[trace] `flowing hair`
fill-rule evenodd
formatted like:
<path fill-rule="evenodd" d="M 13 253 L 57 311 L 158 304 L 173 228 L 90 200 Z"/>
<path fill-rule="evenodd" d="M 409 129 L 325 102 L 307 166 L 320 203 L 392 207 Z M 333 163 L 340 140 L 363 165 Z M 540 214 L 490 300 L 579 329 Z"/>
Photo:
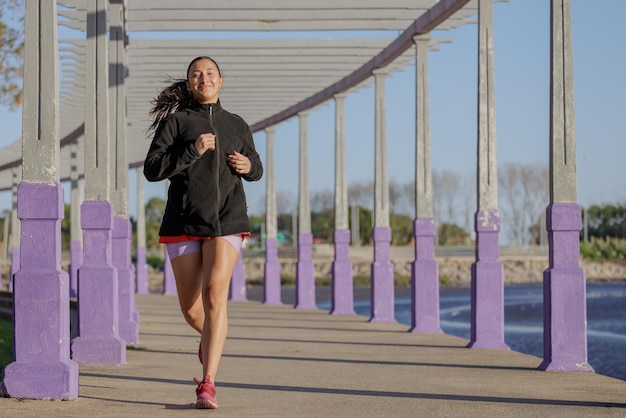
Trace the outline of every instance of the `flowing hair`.
<path fill-rule="evenodd" d="M 190 106 L 192 102 L 193 98 L 191 94 L 187 89 L 186 80 L 179 79 L 181 80 L 173 80 L 173 83 L 163 89 L 156 98 L 151 101 L 152 108 L 150 109 L 149 114 L 152 117 L 153 121 L 147 130 L 148 135 L 154 133 L 156 129 L 164 118 L 171 113 L 181 110 Z"/>
<path fill-rule="evenodd" d="M 150 135 L 154 133 L 162 120 L 171 113 L 187 108 L 192 104 L 194 99 L 191 93 L 187 88 L 187 79 L 174 79 L 170 77 L 169 81 L 173 83 L 164 88 L 155 99 L 151 101 L 152 108 L 150 109 L 149 114 L 152 117 L 153 121 L 146 131 Z M 221 71 L 216 61 L 210 57 L 206 56 L 200 56 L 195 58 L 188 64 L 187 75 L 193 64 L 198 61 L 203 59 L 207 59 L 213 62 L 217 68 L 218 72 L 221 78 Z"/>

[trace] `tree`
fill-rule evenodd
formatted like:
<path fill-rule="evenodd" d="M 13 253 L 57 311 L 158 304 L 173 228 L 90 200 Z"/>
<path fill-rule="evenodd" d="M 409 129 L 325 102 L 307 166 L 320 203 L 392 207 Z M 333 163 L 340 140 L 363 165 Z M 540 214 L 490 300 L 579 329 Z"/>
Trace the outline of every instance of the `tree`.
<path fill-rule="evenodd" d="M 311 211 L 319 212 L 334 208 L 334 192 L 328 189 L 320 191 L 317 191 L 311 194 L 310 204 L 311 206 Z"/>
<path fill-rule="evenodd" d="M 595 237 L 604 239 L 608 237 L 619 238 L 626 238 L 626 206 L 608 204 L 603 206 L 593 205 L 587 209 L 588 235 L 591 238 Z"/>
<path fill-rule="evenodd" d="M 465 243 L 467 239 L 468 235 L 467 231 L 460 227 L 456 225 L 448 223 L 442 223 L 438 229 L 438 233 L 439 245 L 457 245 Z"/>
<path fill-rule="evenodd" d="M 455 223 L 456 219 L 459 214 L 462 202 L 461 196 L 462 184 L 461 176 L 457 173 L 447 170 L 445 170 L 440 173 L 434 170 L 432 178 L 433 182 L 432 188 L 433 190 L 433 196 L 434 216 L 438 223 Z"/>
<path fill-rule="evenodd" d="M 390 224 L 392 231 L 392 245 L 399 246 L 403 246 L 408 244 L 413 241 L 413 218 L 402 214 L 390 213 Z"/>
<path fill-rule="evenodd" d="M 549 178 L 548 167 L 540 164 L 530 165 L 524 165 L 520 163 L 509 163 L 499 169 L 499 195 L 501 199 L 502 224 L 508 232 L 508 237 L 514 245 L 527 245 L 537 238 L 533 237 L 533 231 L 540 231 L 536 226 L 541 214 L 549 203 Z M 542 224 L 538 227 L 546 229 Z"/>
<path fill-rule="evenodd" d="M 145 224 L 146 222 L 146 247 L 150 249 L 159 249 L 159 236 L 158 234 L 165 208 L 165 202 L 162 198 L 154 197 L 148 201 L 145 208 L 146 214 Z"/>
<path fill-rule="evenodd" d="M 312 212 L 311 217 L 311 225 L 312 233 L 315 238 L 320 238 L 327 242 L 332 242 L 334 234 L 334 209 L 325 209 L 319 212 Z"/>
<path fill-rule="evenodd" d="M 24 0 L 0 0 L 0 103 L 12 109 L 19 107 L 22 101 L 22 77 L 24 44 L 24 13 L 25 9 Z"/>
<path fill-rule="evenodd" d="M 362 181 L 360 182 L 356 182 L 348 186 L 348 197 L 350 205 L 355 205 L 362 208 L 366 208 L 373 209 L 373 201 L 374 185 L 372 181 L 366 182 Z"/>

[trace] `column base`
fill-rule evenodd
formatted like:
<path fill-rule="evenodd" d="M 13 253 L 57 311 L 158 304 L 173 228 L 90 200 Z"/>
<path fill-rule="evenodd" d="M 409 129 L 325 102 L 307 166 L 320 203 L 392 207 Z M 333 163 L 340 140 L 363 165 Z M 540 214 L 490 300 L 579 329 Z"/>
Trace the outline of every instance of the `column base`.
<path fill-rule="evenodd" d="M 71 360 L 65 360 L 52 363 L 35 363 L 13 362 L 6 366 L 3 373 L 3 384 L 5 392 L 9 397 L 16 398 L 70 400 L 78 398 L 79 382 L 79 367 L 77 363 Z"/>
<path fill-rule="evenodd" d="M 504 302 L 503 267 L 500 262 L 490 261 L 479 261 L 472 264 L 472 283 L 471 287 L 472 311 L 472 324 L 471 339 L 466 348 L 496 349 L 509 349 L 504 340 Z"/>
<path fill-rule="evenodd" d="M 229 300 L 234 301 L 247 301 L 247 293 L 245 271 L 245 266 L 243 258 L 243 249 L 241 249 L 234 269 L 230 284 L 229 295 Z"/>
<path fill-rule="evenodd" d="M 263 304 L 281 304 L 281 269 L 278 260 L 278 242 L 276 238 L 266 238 L 265 244 L 266 252 L 266 261 L 264 267 L 264 293 Z"/>
<path fill-rule="evenodd" d="M 72 359 L 80 364 L 113 365 L 126 365 L 126 342 L 120 338 L 99 338 L 77 337 L 71 342 Z"/>
<path fill-rule="evenodd" d="M 409 332 L 428 333 L 442 333 L 440 326 L 438 265 L 435 260 L 415 260 L 412 264 L 412 283 L 411 288 L 412 310 L 412 325 Z"/>
<path fill-rule="evenodd" d="M 395 289 L 394 266 L 390 261 L 390 256 L 391 228 L 387 227 L 375 227 L 373 232 L 374 244 L 374 261 L 371 266 L 371 313 L 370 322 L 382 322 L 395 323 Z"/>

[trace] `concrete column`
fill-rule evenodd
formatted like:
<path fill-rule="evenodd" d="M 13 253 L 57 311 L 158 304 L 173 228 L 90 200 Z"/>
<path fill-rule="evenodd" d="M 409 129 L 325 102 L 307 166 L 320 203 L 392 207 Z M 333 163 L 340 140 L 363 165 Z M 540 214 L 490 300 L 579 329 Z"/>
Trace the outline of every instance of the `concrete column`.
<path fill-rule="evenodd" d="M 47 398 L 67 400 L 78 397 L 79 366 L 70 357 L 69 275 L 61 269 L 61 221 L 64 216 L 63 188 L 59 180 L 58 168 L 59 164 L 58 67 L 56 0 L 30 0 L 25 5 L 25 46 L 24 67 L 31 69 L 24 74 L 22 137 L 22 156 L 23 180 L 17 189 L 18 216 L 21 221 L 20 266 L 14 277 L 13 325 L 15 361 L 6 366 L 3 373 L 3 385 L 7 395 L 14 398 Z"/>
<path fill-rule="evenodd" d="M 311 232 L 311 218 L 309 184 L 307 123 L 308 117 L 310 112 L 306 111 L 299 114 L 300 131 L 299 132 L 299 187 L 298 191 L 299 195 L 298 228 L 298 260 L 296 266 L 296 285 L 295 308 L 304 309 L 315 309 L 315 278 L 314 267 L 312 259 L 312 252 L 313 236 Z"/>
<path fill-rule="evenodd" d="M 126 103 L 125 84 L 124 80 L 126 75 L 126 49 L 125 12 L 122 0 L 111 1 L 109 17 L 110 23 L 109 40 L 110 72 L 109 95 L 110 117 L 110 131 L 111 159 L 111 199 L 115 209 L 116 215 L 114 223 L 113 240 L 114 247 L 112 261 L 118 272 L 119 307 L 120 335 L 127 343 L 138 344 L 139 316 L 135 302 L 135 273 L 131 258 L 132 227 L 129 217 L 128 192 L 128 168 L 126 129 Z"/>
<path fill-rule="evenodd" d="M 20 181 L 20 174 L 17 168 L 12 168 L 12 207 L 10 224 L 11 226 L 11 264 L 8 285 L 8 291 L 13 293 L 14 275 L 20 268 L 20 234 L 21 226 L 18 218 L 17 203 L 18 189 Z"/>
<path fill-rule="evenodd" d="M 164 275 L 163 294 L 168 295 L 177 295 L 177 288 L 173 270 L 171 265 L 171 261 L 168 253 L 164 245 L 164 265 L 163 269 Z M 170 186 L 170 182 L 168 179 L 165 183 L 167 188 L 171 187 Z M 170 195 L 166 189 L 166 196 Z"/>
<path fill-rule="evenodd" d="M 85 200 L 81 206 L 81 224 L 83 231 L 84 261 L 78 272 L 78 296 L 79 336 L 72 341 L 72 358 L 78 362 L 84 364 L 122 365 L 126 363 L 126 342 L 120 337 L 118 272 L 112 262 L 112 247 L 115 211 L 110 201 L 111 159 L 109 140 L 109 78 L 107 32 L 107 0 L 96 0 L 87 3 L 86 77 L 85 118 Z"/>
<path fill-rule="evenodd" d="M 471 277 L 471 337 L 468 347 L 481 348 L 504 349 L 508 348 L 504 341 L 504 271 L 499 259 L 499 247 L 500 215 L 497 207 L 498 189 L 496 150 L 495 103 L 493 48 L 492 0 L 479 0 L 479 17 L 478 40 L 479 55 L 478 64 L 478 164 L 477 168 L 478 198 L 478 209 L 475 215 L 476 247 L 476 261 L 472 264 Z"/>
<path fill-rule="evenodd" d="M 582 226 L 581 208 L 577 203 L 576 178 L 576 149 L 571 24 L 571 0 L 551 0 L 551 80 L 550 182 L 550 203 L 546 209 L 548 239 L 549 267 L 544 272 L 544 357 L 539 369 L 554 371 L 594 371 L 588 363 L 587 348 L 586 280 L 584 271 L 579 266 L 580 250 L 579 237 Z"/>
<path fill-rule="evenodd" d="M 112 238 L 113 247 L 112 256 L 113 263 L 116 267 L 118 271 L 119 319 L 119 336 L 125 340 L 127 344 L 139 344 L 139 329 L 138 316 L 135 305 L 135 287 L 134 272 L 132 268 L 131 253 L 132 228 L 128 218 L 120 216 L 115 216 L 113 225 Z"/>
<path fill-rule="evenodd" d="M 82 234 L 80 218 L 80 208 L 82 201 L 82 192 L 80 188 L 78 171 L 77 166 L 77 144 L 75 143 L 70 145 L 71 161 L 70 177 L 71 185 L 70 222 L 70 241 L 69 245 L 70 255 L 70 297 L 75 298 L 78 296 L 78 268 L 82 265 L 83 261 Z"/>
<path fill-rule="evenodd" d="M 277 223 L 276 200 L 274 166 L 274 139 L 275 127 L 272 126 L 265 129 L 267 138 L 266 177 L 266 227 L 264 277 L 264 293 L 263 304 L 281 304 L 281 275 L 280 265 L 278 261 Z"/>
<path fill-rule="evenodd" d="M 436 228 L 433 215 L 432 179 L 429 123 L 428 82 L 428 50 L 431 36 L 427 34 L 414 37 L 416 52 L 416 137 L 415 176 L 416 216 L 413 227 L 415 252 L 415 260 L 412 264 L 411 279 L 411 332 L 417 332 L 440 333 L 439 289 L 438 265 L 435 259 L 435 244 Z"/>
<path fill-rule="evenodd" d="M 243 257 L 244 248 L 243 247 L 239 253 L 238 257 L 233 273 L 230 284 L 229 293 L 229 299 L 232 301 L 247 301 L 246 277 L 245 276 L 245 265 Z"/>
<path fill-rule="evenodd" d="M 371 322 L 395 322 L 395 296 L 394 267 L 390 260 L 391 229 L 389 225 L 389 191 L 387 173 L 386 129 L 385 124 L 386 117 L 385 102 L 385 78 L 388 73 L 387 68 L 374 70 L 375 84 L 375 147 L 374 228 L 373 232 L 374 248 L 374 260 L 371 267 Z"/>
<path fill-rule="evenodd" d="M 164 274 L 164 279 L 163 294 L 166 295 L 177 296 L 177 288 L 173 270 L 171 265 L 171 261 L 168 252 L 164 247 L 164 268 L 163 266 Z"/>
<path fill-rule="evenodd" d="M 146 246 L 146 233 L 145 210 L 144 185 L 143 167 L 136 168 L 137 174 L 137 219 L 136 264 L 136 271 L 137 293 L 142 294 L 149 294 L 149 283 L 147 267 Z"/>
<path fill-rule="evenodd" d="M 349 256 L 350 230 L 348 226 L 348 189 L 346 167 L 344 119 L 344 104 L 346 93 L 334 95 L 335 105 L 335 219 L 334 244 L 334 259 L 332 265 L 332 279 L 331 314 L 354 314 L 354 298 L 352 264 Z"/>

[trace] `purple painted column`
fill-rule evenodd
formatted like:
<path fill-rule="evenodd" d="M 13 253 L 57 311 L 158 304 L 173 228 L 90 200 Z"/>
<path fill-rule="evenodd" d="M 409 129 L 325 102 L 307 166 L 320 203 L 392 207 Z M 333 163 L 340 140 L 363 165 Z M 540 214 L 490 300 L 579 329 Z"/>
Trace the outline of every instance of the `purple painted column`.
<path fill-rule="evenodd" d="M 17 212 L 17 201 L 18 189 L 20 182 L 20 178 L 17 168 L 12 168 L 12 207 L 10 219 L 11 235 L 10 241 L 12 246 L 11 249 L 11 263 L 7 286 L 8 292 L 13 292 L 13 287 L 14 275 L 20 268 L 20 227 Z"/>
<path fill-rule="evenodd" d="M 334 260 L 332 266 L 332 287 L 331 314 L 348 315 L 355 314 L 354 309 L 354 298 L 353 281 L 352 264 L 349 256 L 350 230 L 346 229 L 336 229 L 334 232 Z"/>
<path fill-rule="evenodd" d="M 544 273 L 544 359 L 539 368 L 543 370 L 558 371 L 594 371 L 588 363 L 587 351 L 586 310 L 586 286 L 585 272 L 579 266 L 579 239 L 582 227 L 581 212 L 579 205 L 575 203 L 553 203 L 547 207 L 547 226 L 549 246 L 549 267 Z"/>
<path fill-rule="evenodd" d="M 137 290 L 136 290 L 138 294 L 148 294 L 149 290 L 148 275 L 147 267 L 146 246 L 137 246 L 136 251 L 137 251 L 136 260 L 136 276 Z"/>
<path fill-rule="evenodd" d="M 435 227 L 434 218 L 416 218 L 414 224 L 415 260 L 412 264 L 411 290 L 412 322 L 411 332 L 441 333 L 440 322 L 438 265 L 435 259 Z"/>
<path fill-rule="evenodd" d="M 75 399 L 78 395 L 79 366 L 70 357 L 69 277 L 61 268 L 61 221 L 64 215 L 63 186 L 57 181 L 51 182 L 22 182 L 18 188 L 18 216 L 21 221 L 20 259 L 20 270 L 14 275 L 14 349 L 15 361 L 6 366 L 3 373 L 3 384 L 9 396 L 19 398 Z"/>
<path fill-rule="evenodd" d="M 472 264 L 471 277 L 471 338 L 468 347 L 473 348 L 502 349 L 509 349 L 504 342 L 504 276 L 503 267 L 499 260 L 499 243 L 498 236 L 500 228 L 500 216 L 497 210 L 476 211 L 475 218 L 476 244 L 476 261 Z"/>
<path fill-rule="evenodd" d="M 164 279 L 163 294 L 168 295 L 172 295 L 177 296 L 177 288 L 173 270 L 171 265 L 171 261 L 168 254 L 167 249 L 164 252 L 164 266 L 163 270 L 164 274 Z"/>
<path fill-rule="evenodd" d="M 245 266 L 243 258 L 243 247 L 239 253 L 239 255 L 233 273 L 231 280 L 229 292 L 229 299 L 232 301 L 247 301 L 246 281 L 245 270 Z"/>
<path fill-rule="evenodd" d="M 137 344 L 139 341 L 139 330 L 138 315 L 135 303 L 135 280 L 131 260 L 130 250 L 131 236 L 131 225 L 129 220 L 119 216 L 115 216 L 113 224 L 113 253 L 112 261 L 118 272 L 119 306 L 119 335 L 125 340 L 127 344 Z"/>
<path fill-rule="evenodd" d="M 14 285 L 14 279 L 15 275 L 20 269 L 20 247 L 12 247 L 11 258 L 10 274 L 8 284 L 8 291 L 13 293 Z"/>
<path fill-rule="evenodd" d="M 374 246 L 374 260 L 371 267 L 372 280 L 371 289 L 371 313 L 370 322 L 396 322 L 395 317 L 395 296 L 394 267 L 390 260 L 391 227 L 375 227 L 373 232 Z"/>
<path fill-rule="evenodd" d="M 263 304 L 278 304 L 282 303 L 281 298 L 281 275 L 280 265 L 278 261 L 278 242 L 276 238 L 266 238 L 265 242 L 266 252 L 266 258 L 264 268 L 264 295 Z"/>
<path fill-rule="evenodd" d="M 83 251 L 81 243 L 79 240 L 72 240 L 69 245 L 70 249 L 70 297 L 75 298 L 78 294 L 78 269 L 82 266 L 83 260 Z"/>
<path fill-rule="evenodd" d="M 110 202 L 99 200 L 86 200 L 81 206 L 81 224 L 83 232 L 84 262 L 78 270 L 78 302 L 79 336 L 72 341 L 72 358 L 80 364 L 126 365 L 126 342 L 120 337 L 119 326 L 119 303 L 118 272 L 112 263 L 112 233 L 114 226 L 113 206 Z"/>
<path fill-rule="evenodd" d="M 312 253 L 313 233 L 298 233 L 298 259 L 296 267 L 296 282 L 295 309 L 316 309 L 315 280 L 314 266 L 312 259 Z"/>

